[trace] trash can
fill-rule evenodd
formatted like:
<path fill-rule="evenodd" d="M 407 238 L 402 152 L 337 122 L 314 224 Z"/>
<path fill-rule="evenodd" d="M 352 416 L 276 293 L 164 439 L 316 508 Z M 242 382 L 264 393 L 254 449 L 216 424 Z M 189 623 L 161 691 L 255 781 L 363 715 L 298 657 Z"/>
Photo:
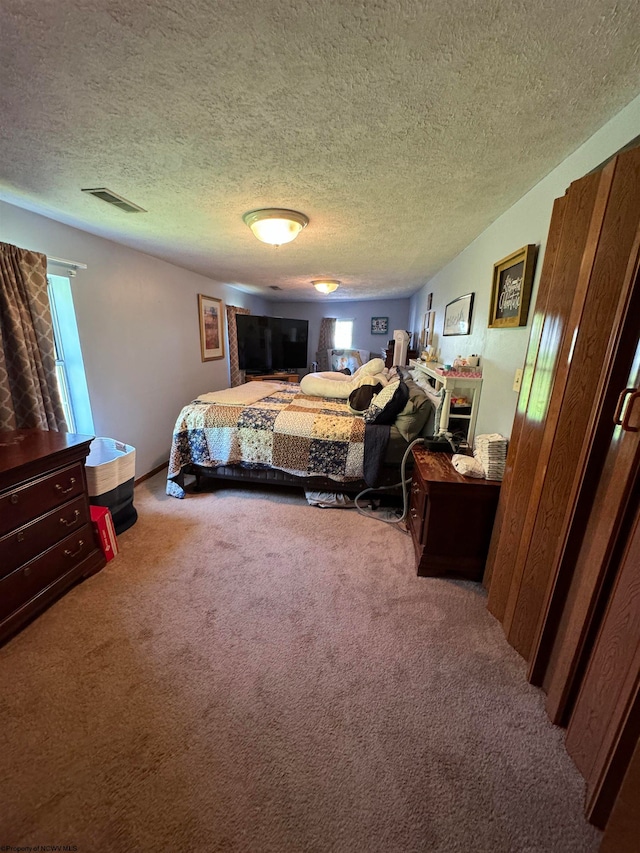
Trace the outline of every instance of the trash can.
<path fill-rule="evenodd" d="M 110 510 L 116 534 L 122 533 L 137 521 L 137 512 L 133 504 L 135 471 L 135 448 L 111 438 L 97 437 L 91 442 L 89 454 L 86 461 L 86 471 L 90 504 L 105 507 Z"/>

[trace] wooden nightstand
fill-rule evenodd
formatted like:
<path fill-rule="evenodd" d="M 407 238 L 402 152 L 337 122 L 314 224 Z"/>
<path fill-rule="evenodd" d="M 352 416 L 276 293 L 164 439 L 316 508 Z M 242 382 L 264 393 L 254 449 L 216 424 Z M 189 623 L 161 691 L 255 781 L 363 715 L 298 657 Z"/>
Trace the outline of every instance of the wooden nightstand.
<path fill-rule="evenodd" d="M 412 450 L 415 462 L 412 476 L 408 525 L 412 538 L 416 555 L 417 574 L 421 576 L 440 576 L 461 578 L 476 581 L 482 581 L 497 506 L 501 482 L 464 477 L 451 466 L 451 455 L 443 452 L 430 452 L 417 445 Z"/>

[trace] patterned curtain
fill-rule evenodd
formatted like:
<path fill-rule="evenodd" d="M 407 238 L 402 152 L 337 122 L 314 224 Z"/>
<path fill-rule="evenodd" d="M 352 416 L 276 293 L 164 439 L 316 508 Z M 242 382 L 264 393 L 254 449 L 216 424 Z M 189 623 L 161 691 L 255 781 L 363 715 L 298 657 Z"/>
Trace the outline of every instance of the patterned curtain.
<path fill-rule="evenodd" d="M 244 371 L 239 369 L 239 365 L 237 341 L 237 329 L 236 318 L 237 314 L 251 314 L 250 309 L 228 305 L 226 306 L 228 335 L 229 343 L 230 375 L 231 387 L 235 387 L 244 383 Z"/>
<path fill-rule="evenodd" d="M 319 371 L 326 371 L 330 370 L 328 358 L 327 350 L 335 347 L 335 333 L 337 318 L 324 318 L 321 320 L 318 350 L 316 354 L 316 359 Z"/>
<path fill-rule="evenodd" d="M 47 290 L 46 256 L 5 243 L 0 243 L 0 430 L 28 428 L 62 431 L 67 429 L 57 383 L 52 319 Z"/>

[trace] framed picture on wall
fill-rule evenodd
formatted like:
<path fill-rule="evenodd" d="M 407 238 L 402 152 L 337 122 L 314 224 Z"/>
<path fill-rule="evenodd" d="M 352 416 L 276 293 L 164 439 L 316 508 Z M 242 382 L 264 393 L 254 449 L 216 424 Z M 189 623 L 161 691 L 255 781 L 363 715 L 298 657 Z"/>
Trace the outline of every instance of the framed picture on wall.
<path fill-rule="evenodd" d="M 503 259 L 494 265 L 490 312 L 488 328 L 514 328 L 526 326 L 536 262 L 537 245 L 529 244 Z"/>
<path fill-rule="evenodd" d="M 467 335 L 470 334 L 470 328 L 474 298 L 474 293 L 471 293 L 454 300 L 446 305 L 443 329 L 443 336 Z"/>
<path fill-rule="evenodd" d="M 371 334 L 381 334 L 385 335 L 388 334 L 388 317 L 371 317 Z"/>
<path fill-rule="evenodd" d="M 433 345 L 435 318 L 435 311 L 429 309 L 424 315 L 422 328 L 419 341 L 420 347 L 425 348 Z"/>
<path fill-rule="evenodd" d="M 201 351 L 201 358 L 202 362 L 224 358 L 224 330 L 223 317 L 224 307 L 221 299 L 211 297 L 198 293 L 198 305 Z"/>

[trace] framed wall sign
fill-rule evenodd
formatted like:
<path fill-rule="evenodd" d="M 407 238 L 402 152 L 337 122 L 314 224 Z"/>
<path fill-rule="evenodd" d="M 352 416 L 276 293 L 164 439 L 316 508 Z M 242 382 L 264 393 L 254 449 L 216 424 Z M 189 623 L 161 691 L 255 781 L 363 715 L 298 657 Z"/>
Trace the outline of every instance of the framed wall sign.
<path fill-rule="evenodd" d="M 224 342 L 223 307 L 222 300 L 204 295 L 198 293 L 198 304 L 201 352 L 201 358 L 202 362 L 224 358 Z"/>
<path fill-rule="evenodd" d="M 512 328 L 526 326 L 536 261 L 537 246 L 530 243 L 494 265 L 492 290 L 488 328 Z"/>
<path fill-rule="evenodd" d="M 388 334 L 388 317 L 371 317 L 371 334 Z"/>
<path fill-rule="evenodd" d="M 470 334 L 470 329 L 474 298 L 474 292 L 460 297 L 446 305 L 443 329 L 443 336 L 466 335 Z"/>

